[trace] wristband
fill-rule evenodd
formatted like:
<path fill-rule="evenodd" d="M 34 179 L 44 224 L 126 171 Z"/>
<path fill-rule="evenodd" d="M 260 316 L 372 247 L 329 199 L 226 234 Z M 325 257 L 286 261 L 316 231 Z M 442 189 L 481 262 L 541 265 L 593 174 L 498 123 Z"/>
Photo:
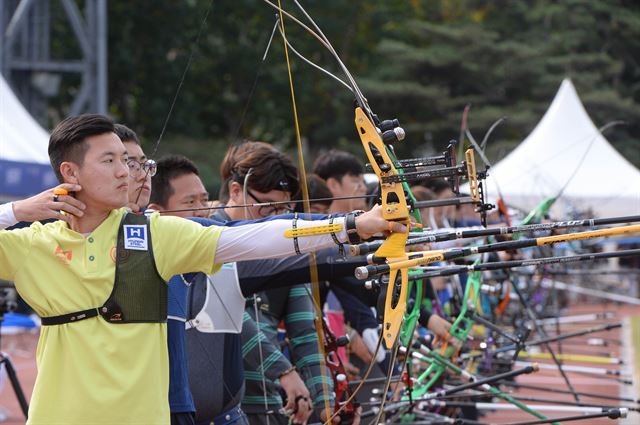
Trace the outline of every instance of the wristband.
<path fill-rule="evenodd" d="M 364 213 L 364 211 L 360 210 L 356 210 L 346 215 L 345 220 L 345 224 L 348 241 L 351 245 L 355 245 L 360 243 L 363 241 L 360 237 L 357 232 L 356 223 L 356 217 Z"/>
<path fill-rule="evenodd" d="M 339 254 L 341 257 L 345 257 L 345 252 L 344 245 L 339 241 L 335 232 L 331 232 L 330 234 L 335 244 L 338 246 Z M 329 215 L 329 225 L 333 225 L 334 220 L 334 216 L 333 215 Z"/>
<path fill-rule="evenodd" d="M 300 252 L 299 245 L 297 235 L 294 235 L 293 238 L 294 248 L 297 255 L 301 255 L 301 250 Z M 292 228 L 294 232 L 297 228 L 298 213 L 295 213 L 292 222 Z"/>

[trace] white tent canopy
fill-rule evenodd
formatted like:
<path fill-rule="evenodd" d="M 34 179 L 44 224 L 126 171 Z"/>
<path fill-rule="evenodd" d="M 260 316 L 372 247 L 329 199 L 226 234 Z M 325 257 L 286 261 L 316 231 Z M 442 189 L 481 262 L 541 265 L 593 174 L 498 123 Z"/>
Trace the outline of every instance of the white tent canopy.
<path fill-rule="evenodd" d="M 640 172 L 611 146 L 595 126 L 586 112 L 570 79 L 565 79 L 545 115 L 528 137 L 513 151 L 490 169 L 487 181 L 487 193 L 490 200 L 494 201 L 498 198 L 497 183 L 507 204 L 528 211 L 532 209 L 547 197 L 558 195 L 562 188 L 566 185 L 551 212 L 557 217 L 565 217 L 570 210 L 591 211 L 596 216 L 632 215 L 640 213 Z"/>
<path fill-rule="evenodd" d="M 37 123 L 17 98 L 4 78 L 0 74 L 0 196 L 19 196 L 31 194 L 40 191 L 57 183 L 50 166 L 47 150 L 49 137 L 48 133 Z"/>
<path fill-rule="evenodd" d="M 25 162 L 49 163 L 47 150 L 49 135 L 33 118 L 17 98 L 4 78 L 0 74 L 0 159 Z"/>

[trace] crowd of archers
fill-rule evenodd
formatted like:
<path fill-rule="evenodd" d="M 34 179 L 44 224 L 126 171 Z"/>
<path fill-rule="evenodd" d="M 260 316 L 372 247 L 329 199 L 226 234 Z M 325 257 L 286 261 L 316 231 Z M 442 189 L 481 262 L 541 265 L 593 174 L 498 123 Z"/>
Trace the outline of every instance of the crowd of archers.
<path fill-rule="evenodd" d="M 566 302 L 543 285 L 552 265 L 588 260 L 638 257 L 638 250 L 601 253 L 571 250 L 571 256 L 551 257 L 550 244 L 639 231 L 634 225 L 551 236 L 542 231 L 638 221 L 632 217 L 535 224 L 541 210 L 512 227 L 508 210 L 488 216 L 488 227 L 483 227 L 476 210 L 486 211 L 484 203 L 460 201 L 457 174 L 470 175 L 472 155 L 460 166 L 446 154 L 405 165 L 406 175 L 397 184 L 412 183 L 410 194 L 419 225 L 407 226 L 383 218 L 378 183 L 366 185 L 364 164 L 351 153 L 331 150 L 317 157 L 308 181 L 310 208 L 304 213 L 298 169 L 290 158 L 268 143 L 248 141 L 228 148 L 220 167 L 222 189 L 214 202 L 193 162 L 182 155 L 148 159 L 134 131 L 99 114 L 64 119 L 52 132 L 48 153 L 61 185 L 30 198 L 0 206 L 0 263 L 0 278 L 13 281 L 17 292 L 43 321 L 37 353 L 38 373 L 28 412 L 28 424 L 214 424 L 361 423 L 482 424 L 482 409 L 499 400 L 531 415 L 531 423 L 559 423 L 530 407 L 513 392 L 516 376 L 539 370 L 532 362 L 538 347 L 554 361 L 568 386 L 563 391 L 574 396 L 579 415 L 562 417 L 563 421 L 597 417 L 617 418 L 637 408 L 636 401 L 609 396 L 592 403 L 583 402 L 565 373 L 569 368 L 555 352 L 558 341 L 620 327 L 616 322 L 561 335 L 558 320 L 550 320 Z M 407 257 L 385 262 L 376 259 L 384 237 L 404 234 Z M 396 334 L 385 313 L 402 306 Z M 402 261 L 412 261 L 406 280 L 393 272 Z M 538 246 L 533 255 L 518 249 Z M 311 281 L 322 282 L 312 295 Z M 511 267 L 528 266 L 522 274 Z M 534 229 L 536 238 L 524 236 Z"/>

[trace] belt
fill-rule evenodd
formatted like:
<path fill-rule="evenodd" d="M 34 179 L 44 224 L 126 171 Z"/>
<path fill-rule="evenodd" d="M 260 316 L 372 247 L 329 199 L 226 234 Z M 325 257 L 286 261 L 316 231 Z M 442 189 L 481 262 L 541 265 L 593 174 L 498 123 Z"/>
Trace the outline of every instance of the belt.
<path fill-rule="evenodd" d="M 98 310 L 99 309 L 95 308 L 90 309 L 62 315 L 50 317 L 41 317 L 41 324 L 44 326 L 58 325 L 62 324 L 71 323 L 79 321 L 98 316 Z"/>

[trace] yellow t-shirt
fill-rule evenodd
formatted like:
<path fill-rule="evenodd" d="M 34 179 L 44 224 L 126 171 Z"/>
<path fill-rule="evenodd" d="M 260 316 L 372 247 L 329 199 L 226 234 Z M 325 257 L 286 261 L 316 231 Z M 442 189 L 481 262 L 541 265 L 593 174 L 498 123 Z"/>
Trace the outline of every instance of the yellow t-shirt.
<path fill-rule="evenodd" d="M 98 316 L 75 323 L 42 327 L 37 351 L 38 373 L 31 400 L 28 425 L 48 424 L 80 425 L 97 424 L 169 424 L 168 386 L 169 376 L 166 323 L 112 324 Z M 0 232 L 0 278 L 14 281 L 18 292 L 41 317 L 54 316 L 100 306 L 106 301 L 112 291 L 115 274 L 115 248 L 119 223 L 124 213 L 122 209 L 112 211 L 103 223 L 86 237 L 69 229 L 64 220 L 46 224 L 35 223 L 29 228 Z M 156 213 L 151 218 L 151 236 L 156 265 L 161 277 L 167 281 L 175 274 L 198 271 L 210 274 L 219 268 L 213 259 L 222 227 L 206 227 L 182 218 L 160 216 Z"/>

